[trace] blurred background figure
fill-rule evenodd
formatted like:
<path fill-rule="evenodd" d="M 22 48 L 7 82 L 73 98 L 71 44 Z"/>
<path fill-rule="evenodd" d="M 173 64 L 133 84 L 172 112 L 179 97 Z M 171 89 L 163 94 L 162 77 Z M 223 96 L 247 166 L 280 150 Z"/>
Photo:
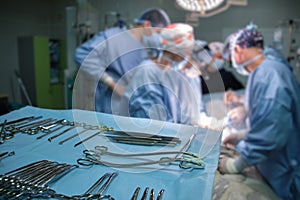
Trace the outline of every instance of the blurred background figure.
<path fill-rule="evenodd" d="M 164 27 L 170 23 L 168 16 L 163 9 L 155 8 L 145 10 L 135 22 L 135 28 L 124 31 L 124 28 L 115 27 L 108 29 L 99 33 L 77 48 L 74 56 L 75 61 L 81 72 L 85 73 L 88 77 L 92 78 L 94 82 L 99 82 L 97 86 L 92 86 L 92 95 L 77 94 L 87 99 L 85 103 L 81 103 L 83 107 L 88 102 L 95 102 L 95 108 L 89 108 L 99 112 L 112 113 L 111 109 L 112 95 L 115 91 L 114 100 L 115 102 L 119 101 L 124 90 L 130 79 L 121 79 L 124 81 L 116 84 L 121 77 L 127 72 L 135 67 L 148 57 L 148 53 L 145 47 L 159 46 L 156 33 L 158 29 L 150 28 L 151 27 Z M 87 91 L 87 88 L 82 89 Z M 93 90 L 97 87 L 96 91 Z M 94 93 L 96 93 L 94 98 Z"/>
<path fill-rule="evenodd" d="M 201 73 L 201 77 L 202 93 L 205 94 L 209 93 L 222 92 L 230 89 L 233 90 L 243 89 L 244 87 L 236 78 L 231 72 L 225 69 L 225 64 L 224 60 L 222 56 L 222 52 L 224 47 L 224 43 L 218 41 L 207 43 L 206 41 L 196 40 L 194 49 L 193 54 L 193 58 L 200 68 Z"/>
<path fill-rule="evenodd" d="M 137 69 L 124 94 L 124 99 L 125 114 L 133 117 L 148 118 L 176 123 L 189 124 L 195 124 L 199 116 L 201 108 L 201 89 L 199 76 L 190 76 L 185 73 L 184 69 L 191 57 L 194 44 L 194 39 L 193 28 L 189 25 L 181 23 L 175 23 L 168 26 L 161 30 L 160 34 L 162 45 L 158 50 L 157 57 L 143 61 Z"/>
<path fill-rule="evenodd" d="M 223 144 L 227 146 L 233 146 L 239 153 L 237 157 L 233 158 L 223 155 L 220 157 L 219 166 L 220 173 L 239 173 L 244 171 L 250 166 L 255 166 L 259 174 L 267 182 L 280 198 L 285 199 L 300 199 L 300 155 L 298 151 L 300 143 L 300 88 L 291 68 L 283 58 L 278 57 L 278 54 L 264 54 L 264 42 L 262 34 L 257 30 L 255 25 L 251 24 L 249 26 L 236 32 L 231 35 L 227 51 L 233 66 L 239 73 L 249 76 L 244 99 L 244 107 L 239 106 L 230 111 L 233 118 L 240 117 L 235 120 L 248 120 L 248 129 L 244 131 L 233 133 L 223 139 Z M 242 99 L 239 95 L 226 94 L 224 99 L 230 103 L 240 104 Z"/>
<path fill-rule="evenodd" d="M 121 29 L 127 29 L 128 28 L 127 25 L 126 21 L 122 19 L 121 15 L 122 14 L 118 13 L 116 15 L 116 22 L 114 23 L 114 27 L 119 27 Z"/>

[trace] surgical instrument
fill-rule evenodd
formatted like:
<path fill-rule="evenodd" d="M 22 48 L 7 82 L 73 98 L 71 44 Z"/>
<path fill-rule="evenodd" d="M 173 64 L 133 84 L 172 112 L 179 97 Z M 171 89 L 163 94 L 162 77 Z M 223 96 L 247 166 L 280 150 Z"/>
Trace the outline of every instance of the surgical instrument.
<path fill-rule="evenodd" d="M 1 138 L 0 143 L 1 144 L 3 144 L 6 139 L 6 137 L 5 126 L 7 122 L 7 120 L 5 120 L 2 124 L 0 135 L 0 140 Z"/>
<path fill-rule="evenodd" d="M 9 198 L 18 199 L 29 199 L 34 198 L 46 193 L 50 190 L 49 185 L 52 184 L 67 173 L 79 166 L 75 165 L 65 164 L 61 164 L 56 162 L 45 160 L 44 160 L 33 163 L 24 166 L 1 175 L 0 176 L 0 196 L 6 199 L 11 199 Z"/>
<path fill-rule="evenodd" d="M 140 192 L 140 187 L 137 187 L 134 192 L 132 198 L 131 196 L 131 200 L 136 200 L 138 196 L 139 190 Z"/>
<path fill-rule="evenodd" d="M 64 127 L 66 125 L 61 125 L 59 126 L 54 129 L 44 133 L 44 134 L 41 135 L 36 138 L 36 139 L 40 139 L 58 130 Z"/>
<path fill-rule="evenodd" d="M 104 190 L 105 191 L 112 181 L 118 174 L 119 173 L 116 172 L 112 173 L 106 173 L 97 180 L 84 194 L 72 196 L 72 198 L 77 199 L 103 199 L 105 198 L 113 200 L 114 198 L 110 195 L 103 195 Z M 95 194 L 92 194 L 92 193 L 99 185 L 100 187 Z M 102 183 L 103 183 L 106 178 L 108 178 L 105 183 L 101 186 Z"/>
<path fill-rule="evenodd" d="M 137 200 L 139 192 L 141 188 L 139 187 L 137 187 L 134 192 L 131 198 L 129 199 L 132 200 Z M 146 187 L 142 195 L 141 200 L 146 200 L 148 195 L 149 189 L 149 187 Z M 159 192 L 157 197 L 156 200 L 162 200 L 162 196 L 165 190 L 163 189 L 162 188 Z M 155 196 L 154 189 L 153 187 L 150 192 L 150 195 L 149 200 L 154 200 Z"/>
<path fill-rule="evenodd" d="M 117 131 L 113 131 L 109 132 L 104 132 L 104 136 L 105 134 L 114 135 L 122 135 L 140 138 L 144 138 L 160 140 L 170 141 L 174 141 L 178 143 L 180 143 L 181 142 L 179 138 L 178 137 L 174 137 L 158 135 L 148 134 L 149 133 L 133 132 Z"/>
<path fill-rule="evenodd" d="M 85 129 L 81 131 L 72 135 L 69 137 L 59 142 L 58 144 L 62 145 L 62 144 L 71 139 L 87 131 L 89 131 L 89 129 Z"/>
<path fill-rule="evenodd" d="M 56 131 L 61 128 L 65 126 L 70 126 L 75 127 L 73 122 L 70 122 L 64 119 L 60 120 L 58 120 L 46 126 L 42 127 L 41 126 L 41 131 L 45 133 L 37 138 L 38 139 L 39 139 Z M 56 127 L 58 128 L 51 130 L 53 129 L 50 129 L 54 127 Z M 50 139 L 50 140 L 55 138 L 56 137 L 60 136 L 58 135 L 56 136 L 55 137 Z M 63 133 L 59 133 L 62 134 L 66 132 L 61 132 Z M 57 127 L 58 125 L 59 127 Z"/>
<path fill-rule="evenodd" d="M 48 139 L 49 143 L 50 142 L 57 137 L 58 137 L 67 132 L 75 128 L 75 126 L 72 126 L 59 133 L 49 138 Z"/>
<path fill-rule="evenodd" d="M 6 125 L 15 124 L 20 122 L 29 121 L 37 117 L 31 116 L 30 117 L 26 117 L 14 120 L 7 122 L 6 121 Z M 4 122 L 0 124 L 0 126 L 1 126 L 5 123 Z"/>
<path fill-rule="evenodd" d="M 95 164 L 99 164 L 117 168 L 126 168 L 157 164 L 164 165 L 168 165 L 174 162 L 179 162 L 179 167 L 185 169 L 202 169 L 205 167 L 205 163 L 199 155 L 193 153 L 182 151 L 175 151 L 155 152 L 143 153 L 127 154 L 123 154 L 115 153 L 107 151 L 107 147 L 103 146 L 96 146 L 94 150 L 84 150 L 85 158 L 78 158 L 77 163 L 81 165 L 88 166 Z M 124 158 L 128 158 L 132 157 L 137 158 L 142 157 L 143 159 L 147 156 L 166 155 L 171 155 L 176 154 L 175 158 L 167 157 L 161 157 L 157 160 L 153 160 L 141 162 L 129 163 L 114 163 L 105 161 L 101 159 L 101 156 L 110 156 Z M 178 154 L 182 154 L 182 158 L 177 157 Z"/>
<path fill-rule="evenodd" d="M 75 144 L 74 147 L 75 147 L 85 142 L 98 135 L 102 132 L 99 131 L 90 136 Z"/>
<path fill-rule="evenodd" d="M 9 152 L 0 153 L 0 161 L 7 157 L 15 155 L 15 152 L 13 151 Z"/>
<path fill-rule="evenodd" d="M 161 189 L 160 192 L 159 192 L 156 200 L 162 200 L 163 193 L 166 191 L 163 189 Z"/>
<path fill-rule="evenodd" d="M 109 132 L 114 131 L 113 127 L 110 127 L 103 125 L 98 126 L 84 125 L 83 128 L 91 130 L 101 130 L 97 132 L 90 136 L 75 144 L 74 147 L 75 147 L 85 142 L 98 135 L 101 133 L 106 132 L 104 131 Z"/>
<path fill-rule="evenodd" d="M 128 144 L 143 145 L 148 146 L 152 146 L 156 145 L 161 146 L 175 146 L 178 144 L 177 142 L 159 139 L 151 138 L 142 138 L 131 136 L 105 136 L 113 142 Z"/>
<path fill-rule="evenodd" d="M 146 188 L 143 193 L 141 200 L 146 200 L 147 195 L 148 193 L 149 187 L 146 187 Z"/>

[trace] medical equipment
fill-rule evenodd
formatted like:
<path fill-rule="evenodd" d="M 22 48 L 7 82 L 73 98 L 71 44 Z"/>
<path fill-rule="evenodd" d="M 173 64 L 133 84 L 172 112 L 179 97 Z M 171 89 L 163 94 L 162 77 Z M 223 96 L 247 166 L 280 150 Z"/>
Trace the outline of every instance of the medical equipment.
<path fill-rule="evenodd" d="M 137 200 L 139 192 L 141 188 L 139 187 L 137 187 L 134 192 L 133 195 L 130 200 Z M 146 200 L 149 189 L 149 187 L 146 187 L 142 195 L 142 196 L 141 200 Z M 162 196 L 165 190 L 163 189 L 162 188 L 159 192 L 157 197 L 156 200 L 161 200 L 162 198 Z M 152 188 L 150 192 L 150 195 L 149 200 L 154 200 L 155 195 L 154 193 L 154 189 Z"/>
<path fill-rule="evenodd" d="M 9 152 L 6 152 L 0 153 L 0 161 L 7 157 L 15 155 L 15 152 L 13 151 Z"/>
<path fill-rule="evenodd" d="M 73 127 L 70 127 L 59 133 L 49 138 L 48 139 L 49 142 L 51 142 L 51 141 L 59 136 L 60 136 L 65 133 L 75 128 L 75 126 L 71 126 Z"/>
<path fill-rule="evenodd" d="M 97 146 L 92 150 L 84 150 L 83 152 L 85 156 L 84 158 L 79 158 L 77 161 L 78 164 L 85 166 L 90 166 L 95 164 L 104 165 L 116 168 L 128 168 L 146 166 L 158 164 L 161 165 L 169 165 L 175 162 L 179 162 L 179 167 L 183 169 L 202 169 L 206 166 L 201 156 L 190 152 L 186 151 L 190 145 L 192 141 L 195 136 L 193 133 L 185 145 L 178 151 L 151 152 L 137 153 L 129 154 L 125 154 L 110 152 L 106 146 Z M 145 160 L 146 158 L 146 161 L 127 163 L 116 163 L 105 161 L 102 157 L 121 158 L 136 159 Z M 159 158 L 153 159 L 153 156 L 162 156 Z M 175 155 L 175 157 L 168 157 L 168 155 Z M 182 155 L 181 159 L 178 155 Z"/>
<path fill-rule="evenodd" d="M 113 180 L 118 174 L 117 172 L 111 173 L 106 173 L 91 186 L 85 193 L 78 195 L 69 196 L 62 194 L 60 194 L 50 188 L 50 185 L 53 185 L 60 178 L 79 166 L 73 165 L 46 160 L 41 160 L 21 167 L 1 175 L 0 176 L 0 197 L 11 199 L 25 199 L 40 198 L 47 199 L 45 198 L 64 199 L 74 200 L 85 199 L 104 199 L 115 200 L 111 195 L 105 195 L 103 194 Z M 95 190 L 98 188 L 97 192 Z"/>
<path fill-rule="evenodd" d="M 107 137 L 107 138 L 113 142 L 129 144 L 144 145 L 151 146 L 155 145 L 170 146 L 176 146 L 176 145 L 181 143 L 180 139 L 176 137 L 171 137 L 167 136 L 155 135 L 145 133 L 135 132 L 134 132 L 114 131 L 110 132 L 104 132 L 103 136 Z"/>
<path fill-rule="evenodd" d="M 86 166 L 90 166 L 96 164 L 104 165 L 116 168 L 127 168 L 143 166 L 158 164 L 163 165 L 168 165 L 174 162 L 179 162 L 179 167 L 185 169 L 202 169 L 206 166 L 204 162 L 200 156 L 193 153 L 181 151 L 176 151 L 158 152 L 148 153 L 126 154 L 119 154 L 107 151 L 106 147 L 102 146 L 97 146 L 95 150 L 84 150 L 85 158 L 79 158 L 77 161 L 78 164 Z M 142 156 L 144 160 L 146 156 L 165 155 L 171 155 L 183 154 L 182 158 L 173 157 L 175 158 L 168 157 L 164 157 L 164 156 L 157 160 L 151 160 L 142 162 L 128 163 L 115 163 L 109 162 L 102 160 L 101 156 L 109 156 L 125 158 L 126 157 L 130 158 L 134 157 L 138 158 Z"/>
<path fill-rule="evenodd" d="M 1 175 L 0 178 L 0 196 L 6 199 L 30 199 L 38 197 L 42 197 L 46 193 L 51 192 L 50 185 L 51 185 L 60 178 L 78 166 L 76 165 L 64 164 L 66 163 L 61 164 L 56 162 L 45 160 L 32 163 L 11 171 Z"/>
<path fill-rule="evenodd" d="M 84 194 L 80 195 L 76 195 L 71 197 L 71 199 L 106 199 L 114 200 L 114 198 L 110 195 L 103 195 L 103 193 L 107 188 L 112 181 L 112 180 L 119 174 L 115 172 L 113 173 L 106 173 L 97 180 Z M 92 194 L 93 191 L 100 186 L 101 186 L 101 187 L 97 190 L 95 194 Z M 106 178 L 108 178 L 104 184 L 103 183 L 102 187 L 101 185 L 103 182 Z"/>
<path fill-rule="evenodd" d="M 31 116 L 29 117 L 25 117 L 18 119 L 10 121 L 5 120 L 1 125 L 0 138 L 0 144 L 4 143 L 4 141 L 13 138 L 15 134 L 20 132 L 25 134 L 34 135 L 40 132 L 44 133 L 40 135 L 35 139 L 40 139 L 53 133 L 65 127 L 69 127 L 68 128 L 48 138 L 48 141 L 51 142 L 52 140 L 77 127 L 82 127 L 84 130 L 69 137 L 60 142 L 59 144 L 62 144 L 68 140 L 69 140 L 80 134 L 89 130 L 97 130 L 109 132 L 113 130 L 113 127 L 108 127 L 104 125 L 89 125 L 85 123 L 74 122 L 63 119 L 54 119 L 50 118 L 34 121 L 43 117 L 41 116 L 35 117 Z M 85 139 L 80 143 L 75 145 L 77 146 L 82 143 L 89 139 Z"/>
<path fill-rule="evenodd" d="M 69 137 L 59 142 L 58 144 L 62 145 L 62 144 L 75 137 L 82 134 L 83 133 L 87 132 L 89 129 L 85 129 L 81 131 L 72 135 Z"/>
<path fill-rule="evenodd" d="M 210 17 L 218 14 L 225 11 L 230 8 L 231 5 L 238 6 L 247 6 L 247 0 L 217 0 L 213 1 L 207 0 L 176 0 L 176 4 L 178 7 L 190 12 L 186 17 L 186 23 L 193 25 L 194 27 L 198 26 L 198 18 L 203 17 Z"/>
<path fill-rule="evenodd" d="M 87 141 L 100 134 L 102 132 L 98 131 L 97 132 L 86 138 L 75 144 L 74 147 L 78 146 L 78 145 L 82 144 Z"/>

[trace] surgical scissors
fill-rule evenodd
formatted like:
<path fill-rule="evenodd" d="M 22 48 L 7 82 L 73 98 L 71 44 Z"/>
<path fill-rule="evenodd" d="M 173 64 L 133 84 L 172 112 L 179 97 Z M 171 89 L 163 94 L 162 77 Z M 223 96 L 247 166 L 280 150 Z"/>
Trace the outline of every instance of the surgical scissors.
<path fill-rule="evenodd" d="M 103 146 L 96 146 L 94 150 L 84 150 L 85 158 L 79 158 L 77 161 L 78 164 L 86 166 L 90 166 L 95 164 L 99 164 L 117 168 L 126 168 L 142 166 L 158 164 L 163 165 L 169 165 L 174 162 L 179 162 L 179 167 L 185 169 L 202 169 L 206 166 L 200 155 L 195 154 L 190 152 L 180 151 L 176 151 L 154 152 L 144 153 L 124 154 L 109 152 L 107 147 Z M 174 157 L 174 158 L 166 156 L 161 156 L 158 160 L 154 160 L 148 159 L 150 160 L 140 162 L 124 163 L 114 163 L 103 160 L 102 157 L 107 156 L 126 158 L 130 158 L 145 159 L 146 156 L 167 155 L 174 155 L 182 154 L 182 157 Z"/>

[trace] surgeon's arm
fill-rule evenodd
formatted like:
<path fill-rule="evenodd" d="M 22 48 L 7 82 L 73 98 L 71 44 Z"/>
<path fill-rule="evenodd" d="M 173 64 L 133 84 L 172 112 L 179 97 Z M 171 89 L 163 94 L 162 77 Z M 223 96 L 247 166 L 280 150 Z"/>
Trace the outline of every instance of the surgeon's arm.
<path fill-rule="evenodd" d="M 107 51 L 106 49 L 107 45 L 104 41 L 103 33 L 99 33 L 99 34 L 89 40 L 80 46 L 76 48 L 74 56 L 74 60 L 78 67 L 79 67 L 84 71 L 90 75 L 94 80 L 98 81 L 98 80 L 105 84 L 106 85 L 112 90 L 114 90 L 120 97 L 123 93 L 125 89 L 121 86 L 117 85 L 117 84 L 111 76 L 105 71 L 108 66 L 107 63 L 107 57 L 108 59 Z"/>
<path fill-rule="evenodd" d="M 272 98 L 257 98 L 254 94 L 255 105 L 252 105 L 250 121 L 251 128 L 244 138 L 237 146 L 241 155 L 237 158 L 220 158 L 219 166 L 219 170 L 224 173 L 237 173 L 241 171 L 247 166 L 251 166 L 264 161 L 275 151 L 281 150 L 286 143 L 293 126 L 292 114 L 290 106 L 291 104 L 288 94 L 281 90 L 277 92 L 280 93 L 276 99 Z M 280 98 L 286 98 L 283 100 Z"/>
<path fill-rule="evenodd" d="M 281 150 L 286 143 L 290 134 L 294 131 L 292 129 L 293 125 L 292 114 L 290 109 L 275 99 L 262 99 L 258 100 L 258 104 L 254 107 L 250 121 L 251 128 L 244 140 L 239 146 L 244 147 L 241 150 L 241 154 L 248 165 L 254 165 L 265 160 L 269 157 L 272 152 Z M 288 98 L 285 94 L 283 97 Z"/>

